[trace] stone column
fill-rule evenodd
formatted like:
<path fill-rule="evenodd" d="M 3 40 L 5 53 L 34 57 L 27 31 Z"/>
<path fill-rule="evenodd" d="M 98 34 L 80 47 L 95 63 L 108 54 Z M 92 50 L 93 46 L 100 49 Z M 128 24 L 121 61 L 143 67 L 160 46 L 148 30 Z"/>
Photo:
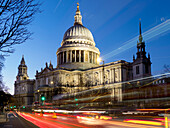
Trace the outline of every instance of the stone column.
<path fill-rule="evenodd" d="M 93 51 L 93 62 L 95 65 L 95 53 Z"/>
<path fill-rule="evenodd" d="M 85 50 L 83 50 L 84 58 L 84 63 L 85 61 Z"/>
<path fill-rule="evenodd" d="M 111 70 L 110 68 L 109 79 L 109 85 L 112 81 L 111 76 Z"/>
<path fill-rule="evenodd" d="M 91 56 L 92 56 L 91 60 L 92 58 L 92 63 L 94 63 L 93 58 L 93 51 Z"/>
<path fill-rule="evenodd" d="M 75 55 L 75 63 L 76 61 L 76 50 L 74 50 L 75 52 L 74 51 Z"/>
<path fill-rule="evenodd" d="M 89 62 L 89 51 L 87 51 L 88 59 L 88 64 Z"/>
<path fill-rule="evenodd" d="M 112 67 L 110 70 L 110 83 L 112 83 L 113 79 L 112 78 L 113 76 L 112 71 Z"/>
<path fill-rule="evenodd" d="M 97 53 L 95 53 L 95 64 L 97 64 Z"/>
<path fill-rule="evenodd" d="M 120 66 L 119 71 L 119 82 L 122 82 L 122 71 Z"/>
<path fill-rule="evenodd" d="M 81 50 L 79 50 L 79 62 L 81 62 Z"/>
<path fill-rule="evenodd" d="M 64 51 L 63 53 L 63 60 L 62 60 L 64 64 Z"/>
<path fill-rule="evenodd" d="M 97 64 L 97 53 L 95 53 L 95 64 Z"/>
<path fill-rule="evenodd" d="M 70 62 L 72 62 L 72 50 L 70 50 Z"/>
<path fill-rule="evenodd" d="M 59 53 L 59 64 L 61 64 L 61 53 Z"/>
<path fill-rule="evenodd" d="M 57 66 L 59 63 L 59 53 L 57 56 Z"/>
<path fill-rule="evenodd" d="M 120 97 L 119 95 L 119 101 L 122 101 L 122 84 L 119 88 L 119 93 Z"/>
<path fill-rule="evenodd" d="M 115 83 L 115 67 L 113 70 L 113 83 Z"/>
<path fill-rule="evenodd" d="M 68 63 L 68 51 L 66 51 L 66 63 Z"/>
<path fill-rule="evenodd" d="M 101 71 L 99 71 L 99 84 L 101 84 Z"/>

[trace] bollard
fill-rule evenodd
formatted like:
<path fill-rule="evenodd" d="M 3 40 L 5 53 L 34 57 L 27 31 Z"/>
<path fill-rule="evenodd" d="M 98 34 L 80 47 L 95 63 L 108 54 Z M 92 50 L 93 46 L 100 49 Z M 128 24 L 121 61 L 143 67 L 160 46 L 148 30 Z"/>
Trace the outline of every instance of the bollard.
<path fill-rule="evenodd" d="M 40 113 L 40 116 L 43 116 L 43 108 Z"/>
<path fill-rule="evenodd" d="M 170 128 L 170 122 L 168 121 L 170 118 L 170 114 L 165 114 L 164 118 L 165 116 L 165 128 Z"/>
<path fill-rule="evenodd" d="M 56 113 L 54 111 L 52 118 L 57 118 Z"/>

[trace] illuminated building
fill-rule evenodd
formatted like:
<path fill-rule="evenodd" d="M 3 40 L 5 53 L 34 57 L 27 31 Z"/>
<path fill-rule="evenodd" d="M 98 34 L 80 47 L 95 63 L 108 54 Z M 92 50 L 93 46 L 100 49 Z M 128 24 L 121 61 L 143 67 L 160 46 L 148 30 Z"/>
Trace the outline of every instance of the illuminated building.
<path fill-rule="evenodd" d="M 100 94 L 106 94 L 105 98 L 98 102 L 96 100 L 96 104 L 99 104 L 99 102 L 103 102 L 103 104 L 112 104 L 112 102 L 122 102 L 122 82 L 151 75 L 151 67 L 150 56 L 146 57 L 145 46 L 145 42 L 143 42 L 141 32 L 141 24 L 140 27 L 140 32 L 139 41 L 137 45 L 138 50 L 137 54 L 137 58 L 133 57 L 133 62 L 128 62 L 121 60 L 100 65 L 98 61 L 100 54 L 99 48 L 95 47 L 95 42 L 92 34 L 89 29 L 83 26 L 81 12 L 80 14 L 79 5 L 78 3 L 76 13 L 74 17 L 75 21 L 73 26 L 68 29 L 65 33 L 63 39 L 61 43 L 61 47 L 56 51 L 57 59 L 57 66 L 55 67 L 51 64 L 46 63 L 45 68 L 42 68 L 41 71 L 36 71 L 35 80 L 34 95 L 35 101 L 41 102 L 41 98 L 42 94 L 46 99 L 46 102 L 50 102 L 54 101 L 61 100 L 63 96 L 67 95 L 73 99 L 76 93 L 83 91 L 94 89 L 96 91 L 90 91 L 91 95 L 95 96 L 95 94 L 98 94 L 98 88 L 101 88 Z M 93 103 L 90 104 L 93 105 Z"/>

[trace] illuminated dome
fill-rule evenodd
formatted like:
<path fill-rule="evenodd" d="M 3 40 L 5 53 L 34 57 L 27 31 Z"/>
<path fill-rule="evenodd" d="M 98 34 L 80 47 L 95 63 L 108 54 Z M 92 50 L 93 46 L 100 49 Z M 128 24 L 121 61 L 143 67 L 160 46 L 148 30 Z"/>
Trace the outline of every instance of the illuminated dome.
<path fill-rule="evenodd" d="M 62 45 L 67 44 L 72 42 L 73 43 L 78 43 L 91 45 L 95 46 L 95 44 L 92 33 L 88 30 L 90 29 L 88 29 L 82 25 L 77 23 L 78 24 L 74 24 L 74 26 L 70 27 L 65 33 L 63 38 Z"/>
<path fill-rule="evenodd" d="M 95 47 L 95 44 L 92 33 L 87 28 L 83 26 L 82 21 L 82 17 L 79 8 L 79 4 L 77 4 L 77 8 L 76 13 L 74 17 L 75 21 L 74 20 L 74 25 L 68 29 L 65 33 L 62 41 L 61 46 L 57 51 L 57 66 L 58 68 L 77 69 L 85 69 L 97 66 L 99 65 L 99 62 L 97 62 L 98 57 L 99 59 L 100 54 L 99 49 Z"/>

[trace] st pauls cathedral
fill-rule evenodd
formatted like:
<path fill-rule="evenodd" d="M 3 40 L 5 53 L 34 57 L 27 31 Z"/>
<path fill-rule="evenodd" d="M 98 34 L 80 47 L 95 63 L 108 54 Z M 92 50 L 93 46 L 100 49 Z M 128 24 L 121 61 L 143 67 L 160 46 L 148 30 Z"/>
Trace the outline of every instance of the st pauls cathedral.
<path fill-rule="evenodd" d="M 14 85 L 15 91 L 14 95 L 20 105 L 24 105 L 27 106 L 31 105 L 35 102 L 41 102 L 41 97 L 44 96 L 45 98 L 45 102 L 51 103 L 62 104 L 61 102 L 56 102 L 64 98 L 67 99 L 69 97 L 75 97 L 81 100 L 81 96 L 77 95 L 83 92 L 89 91 L 90 95 L 87 97 L 91 97 L 96 94 L 95 89 L 100 89 L 104 88 L 105 91 L 100 93 L 105 93 L 110 95 L 107 97 L 102 96 L 105 100 L 109 99 L 108 103 L 111 104 L 111 101 L 117 100 L 115 101 L 121 102 L 123 93 L 123 82 L 142 78 L 151 76 L 151 67 L 150 54 L 146 55 L 145 44 L 142 37 L 141 28 L 141 21 L 139 24 L 139 40 L 135 42 L 137 42 L 137 51 L 136 56 L 133 56 L 133 62 L 129 62 L 122 60 L 117 61 L 113 62 L 100 64 L 100 53 L 99 49 L 95 46 L 95 42 L 92 34 L 89 29 L 84 26 L 82 22 L 82 18 L 81 13 L 79 9 L 79 4 L 77 4 L 77 9 L 74 18 L 74 25 L 69 28 L 64 34 L 63 39 L 61 43 L 61 47 L 56 51 L 57 59 L 57 66 L 53 66 L 50 61 L 50 64 L 46 63 L 45 67 L 40 69 L 41 71 L 36 70 L 35 79 L 29 79 L 27 72 L 27 68 L 24 56 L 23 56 L 18 69 L 18 73 Z M 85 98 L 80 102 L 84 103 Z M 82 94 L 84 98 L 87 94 Z M 96 105 L 100 102 L 96 100 Z"/>

